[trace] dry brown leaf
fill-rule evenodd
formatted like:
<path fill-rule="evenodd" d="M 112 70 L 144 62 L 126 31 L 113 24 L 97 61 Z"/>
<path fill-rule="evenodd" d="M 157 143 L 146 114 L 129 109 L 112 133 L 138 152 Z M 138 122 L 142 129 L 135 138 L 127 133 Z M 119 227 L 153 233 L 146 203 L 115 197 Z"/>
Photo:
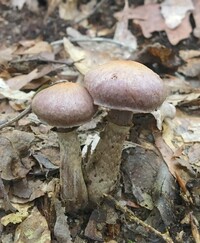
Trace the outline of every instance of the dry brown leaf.
<path fill-rule="evenodd" d="M 33 165 L 34 164 L 29 161 L 27 161 L 23 160 L 24 155 L 24 151 L 28 152 L 30 145 L 34 138 L 34 135 L 30 133 L 22 132 L 16 130 L 11 133 L 8 133 L 3 136 L 1 136 L 0 141 L 0 155 L 2 159 L 0 163 L 0 167 L 1 175 L 2 179 L 9 180 L 24 178 L 31 169 Z"/>
<path fill-rule="evenodd" d="M 19 243 L 26 242 L 33 243 L 37 242 L 44 243 L 50 243 L 51 241 L 51 235 L 49 230 L 48 225 L 44 216 L 42 216 L 38 209 L 35 207 L 34 207 L 31 213 L 17 228 L 15 233 L 14 242 Z M 38 228 L 38 224 L 39 222 L 39 226 Z"/>
<path fill-rule="evenodd" d="M 82 49 L 79 47 L 75 46 L 66 38 L 64 38 L 64 44 L 65 50 L 73 61 L 76 63 L 74 64 L 80 73 L 84 75 L 85 74 L 93 67 L 98 66 L 96 65 L 102 64 L 107 62 L 111 59 L 108 54 L 100 52 L 91 51 Z"/>
<path fill-rule="evenodd" d="M 167 27 L 165 27 L 165 30 L 169 40 L 172 45 L 176 45 L 177 44 L 182 40 L 187 39 L 190 35 L 192 31 L 192 28 L 190 22 L 190 14 L 187 14 L 183 20 L 182 21 L 181 25 L 180 25 L 174 29 L 173 30 Z"/>
<path fill-rule="evenodd" d="M 173 94 L 168 97 L 167 100 L 175 106 L 179 105 L 180 104 L 182 103 L 180 102 L 184 102 L 184 103 L 192 101 L 198 99 L 200 96 L 200 91 L 196 91 L 198 92 L 194 92 L 189 94 Z"/>
<path fill-rule="evenodd" d="M 0 64 L 4 64 L 11 60 L 12 60 L 13 56 L 13 53 L 17 50 L 17 46 L 13 45 L 13 46 L 7 48 L 3 46 L 0 48 Z"/>
<path fill-rule="evenodd" d="M 166 87 L 167 87 L 168 92 L 169 90 L 169 95 L 175 93 L 190 93 L 194 90 L 193 89 L 189 82 L 187 82 L 183 79 L 175 76 L 170 75 L 166 75 L 163 79 L 164 82 Z"/>
<path fill-rule="evenodd" d="M 173 30 L 166 26 L 164 19 L 161 14 L 160 9 L 160 5 L 158 4 L 147 4 L 145 5 L 139 6 L 133 9 L 129 8 L 127 11 L 127 17 L 130 19 L 134 19 L 134 21 L 133 22 L 140 25 L 144 36 L 147 38 L 150 38 L 153 32 L 158 31 L 166 31 L 166 33 L 171 44 L 174 45 L 178 44 L 182 39 L 188 38 L 192 30 L 189 20 L 189 15 L 188 13 L 182 21 L 181 25 L 174 29 Z M 122 13 L 119 13 L 115 15 L 119 17 Z"/>
<path fill-rule="evenodd" d="M 21 75 L 11 78 L 6 82 L 9 87 L 14 90 L 19 90 L 26 85 L 31 81 L 36 78 L 37 78 L 38 74 L 38 70 L 36 69 L 34 70 L 33 71 L 26 75 Z"/>
<path fill-rule="evenodd" d="M 60 3 L 62 1 L 60 0 L 48 0 L 48 7 L 47 12 L 45 16 L 45 19 L 49 17 L 56 9 Z"/>
<path fill-rule="evenodd" d="M 158 149 L 160 152 L 164 160 L 168 167 L 171 174 L 176 178 L 177 172 L 177 164 L 174 158 L 174 154 L 170 147 L 167 145 L 162 137 L 160 132 L 153 132 L 153 135 L 155 140 L 155 144 Z"/>
<path fill-rule="evenodd" d="M 78 16 L 80 15 L 80 11 L 79 13 L 77 6 L 78 6 L 77 0 L 69 0 L 66 2 L 61 2 L 59 5 L 59 12 L 60 18 L 64 19 L 65 20 L 73 20 Z"/>
<path fill-rule="evenodd" d="M 194 213 L 190 213 L 190 219 L 192 234 L 195 241 L 195 243 L 199 243 L 200 241 L 200 236 L 199 227 L 199 223 L 197 219 L 193 214 Z"/>
<path fill-rule="evenodd" d="M 62 206 L 61 202 L 57 199 L 56 198 L 54 202 L 55 206 L 56 216 L 56 221 L 54 227 L 54 234 L 58 242 L 61 242 L 72 243 L 72 240 L 69 229 L 69 226 L 67 222 L 67 216 L 65 214 L 65 208 L 63 207 Z"/>
<path fill-rule="evenodd" d="M 50 44 L 48 42 L 42 41 L 38 41 L 40 42 L 36 42 L 35 45 L 27 49 L 22 53 L 20 54 L 38 54 L 46 52 L 50 52 L 50 53 L 52 52 L 52 48 Z"/>
<path fill-rule="evenodd" d="M 189 49 L 191 50 L 180 50 L 179 52 L 179 56 L 185 61 L 190 60 L 188 59 L 200 57 L 200 50 L 195 50 Z"/>
<path fill-rule="evenodd" d="M 190 58 L 192 59 L 188 59 L 186 64 L 182 66 L 181 65 L 178 69 L 178 72 L 182 73 L 186 76 L 191 77 L 195 77 L 199 75 L 200 73 L 200 58 Z"/>
<path fill-rule="evenodd" d="M 126 0 L 125 3 L 124 9 L 121 16 L 118 20 L 115 31 L 114 36 L 114 40 L 121 42 L 124 45 L 129 49 L 129 53 L 127 53 L 129 56 L 126 57 L 128 58 L 130 55 L 130 52 L 136 50 L 137 46 L 137 42 L 135 37 L 128 29 L 128 20 L 126 13 L 129 7 L 128 5 L 128 1 Z M 124 11 L 124 15 L 123 13 Z"/>
<path fill-rule="evenodd" d="M 161 12 L 165 20 L 166 25 L 171 29 L 173 29 L 179 26 L 184 18 L 185 18 L 186 14 L 187 13 L 193 10 L 194 8 L 193 4 L 191 0 L 165 0 L 165 1 L 161 3 Z"/>

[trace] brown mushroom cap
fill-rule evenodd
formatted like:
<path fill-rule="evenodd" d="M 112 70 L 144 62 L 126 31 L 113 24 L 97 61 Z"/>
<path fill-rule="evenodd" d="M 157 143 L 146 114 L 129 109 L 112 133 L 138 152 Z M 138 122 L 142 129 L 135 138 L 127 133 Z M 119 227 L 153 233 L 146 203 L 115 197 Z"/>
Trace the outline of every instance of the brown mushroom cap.
<path fill-rule="evenodd" d="M 132 61 L 120 60 L 122 61 L 112 61 L 97 67 L 86 74 L 84 81 L 86 87 L 89 91 L 94 100 L 94 104 L 117 110 L 124 110 L 138 112 L 148 112 L 153 110 L 160 106 L 166 97 L 166 94 L 163 82 L 157 74 L 142 64 Z"/>
<path fill-rule="evenodd" d="M 41 91 L 35 95 L 32 101 L 32 110 L 40 119 L 44 121 L 50 125 L 58 127 L 72 127 L 80 125 L 90 120 L 94 114 L 96 110 L 96 108 L 93 103 L 93 99 L 85 88 L 78 84 L 74 83 L 66 82 L 58 83 Z"/>

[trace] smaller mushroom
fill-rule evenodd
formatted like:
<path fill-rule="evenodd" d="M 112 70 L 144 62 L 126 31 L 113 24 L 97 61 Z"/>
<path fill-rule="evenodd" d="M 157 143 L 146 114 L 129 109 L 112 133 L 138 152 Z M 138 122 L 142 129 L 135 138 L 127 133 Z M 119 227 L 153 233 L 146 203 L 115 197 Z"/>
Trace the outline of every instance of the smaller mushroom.
<path fill-rule="evenodd" d="M 85 169 L 87 177 L 87 183 L 89 198 L 93 203 L 98 203 L 103 194 L 111 192 L 114 188 L 117 181 L 120 169 L 120 161 L 123 144 L 126 138 L 132 123 L 132 119 L 133 113 L 147 113 L 152 111 L 161 105 L 166 96 L 163 82 L 158 75 L 144 65 L 137 62 L 121 60 L 122 61 L 113 61 L 97 67 L 88 72 L 85 76 L 84 81 L 86 87 L 90 93 L 94 100 L 94 104 L 108 108 L 110 110 L 108 114 L 108 122 L 104 130 L 100 135 L 101 138 L 94 152 L 91 156 L 87 164 Z"/>
<path fill-rule="evenodd" d="M 61 198 L 65 205 L 67 211 L 75 211 L 85 207 L 88 202 L 88 195 L 83 175 L 81 161 L 82 163 L 80 144 L 76 131 L 76 127 L 90 120 L 96 111 L 96 108 L 93 104 L 93 100 L 87 90 L 79 84 L 67 82 L 62 82 L 49 87 L 37 93 L 32 100 L 32 111 L 43 121 L 44 121 L 50 125 L 56 127 L 60 146 L 60 176 L 61 194 Z"/>

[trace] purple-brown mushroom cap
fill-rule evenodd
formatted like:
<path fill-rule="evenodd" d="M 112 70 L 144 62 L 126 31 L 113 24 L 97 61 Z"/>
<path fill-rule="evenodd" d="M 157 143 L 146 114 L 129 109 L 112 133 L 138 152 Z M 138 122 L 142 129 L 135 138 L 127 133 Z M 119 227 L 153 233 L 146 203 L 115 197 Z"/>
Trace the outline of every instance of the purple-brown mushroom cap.
<path fill-rule="evenodd" d="M 106 107 L 111 109 L 138 112 L 149 112 L 155 109 L 160 106 L 166 97 L 166 91 L 163 82 L 159 76 L 154 72 L 150 69 L 144 65 L 140 63 L 132 61 L 121 60 L 119 61 L 113 61 L 99 66 L 95 68 L 90 71 L 85 75 L 84 82 L 86 87 L 90 93 L 94 100 L 94 104 Z"/>
<path fill-rule="evenodd" d="M 74 127 L 83 124 L 88 121 L 92 118 L 96 111 L 96 106 L 94 106 L 92 98 L 87 90 L 82 86 L 76 83 L 65 82 L 61 83 L 58 83 L 43 90 L 37 93 L 34 97 L 32 101 L 32 109 L 34 113 L 38 116 L 38 118 L 52 126 L 63 128 L 68 127 Z"/>

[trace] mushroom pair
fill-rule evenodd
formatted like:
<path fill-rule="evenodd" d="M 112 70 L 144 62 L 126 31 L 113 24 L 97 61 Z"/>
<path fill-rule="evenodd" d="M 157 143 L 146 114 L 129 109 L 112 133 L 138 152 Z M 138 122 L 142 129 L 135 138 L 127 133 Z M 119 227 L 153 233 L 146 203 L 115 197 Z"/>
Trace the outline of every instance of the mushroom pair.
<path fill-rule="evenodd" d="M 159 76 L 147 67 L 139 63 L 132 61 L 112 61 L 112 62 L 99 66 L 88 72 L 84 78 L 84 82 L 87 89 L 77 84 L 69 83 L 63 83 L 57 84 L 38 93 L 34 98 L 32 104 L 32 108 L 38 117 L 52 125 L 58 127 L 58 134 L 61 150 L 61 166 L 60 170 L 61 188 L 61 195 L 66 207 L 67 211 L 79 209 L 87 204 L 89 193 L 89 202 L 98 203 L 104 193 L 110 193 L 114 188 L 119 175 L 120 167 L 120 161 L 123 144 L 128 134 L 132 121 L 132 117 L 133 113 L 145 113 L 150 112 L 160 106 L 165 98 L 165 92 L 163 83 Z M 101 138 L 95 150 L 89 159 L 85 169 L 86 181 L 86 185 L 83 176 L 81 166 L 81 156 L 80 145 L 75 131 L 72 127 L 77 126 L 92 118 L 96 110 L 96 105 L 102 106 L 109 109 L 108 118 L 108 122 L 104 130 L 101 134 Z"/>
<path fill-rule="evenodd" d="M 32 101 L 32 110 L 40 119 L 52 126 L 56 127 L 56 129 L 60 146 L 60 176 L 61 198 L 65 206 L 67 212 L 76 211 L 86 206 L 88 202 L 88 195 L 82 171 L 82 161 L 80 145 L 76 131 L 76 127 L 90 120 L 96 111 L 96 108 L 90 95 L 86 89 L 79 84 L 67 82 L 58 83 L 43 90 L 36 94 Z"/>

